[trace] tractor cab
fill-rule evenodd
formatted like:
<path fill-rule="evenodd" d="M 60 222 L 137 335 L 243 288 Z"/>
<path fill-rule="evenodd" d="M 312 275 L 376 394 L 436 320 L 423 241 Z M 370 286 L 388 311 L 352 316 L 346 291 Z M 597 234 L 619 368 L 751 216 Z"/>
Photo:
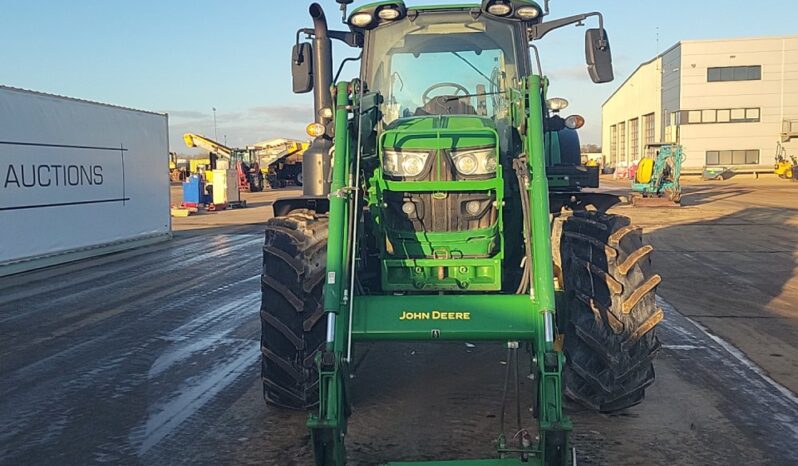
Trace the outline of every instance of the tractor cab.
<path fill-rule="evenodd" d="M 467 9 L 453 10 L 418 10 L 413 19 L 407 17 L 374 27 L 366 32 L 361 76 L 371 91 L 381 92 L 385 100 L 383 122 L 387 124 L 401 118 L 448 115 L 470 115 L 491 119 L 509 121 L 509 99 L 507 93 L 527 71 L 529 63 L 522 24 L 498 20 L 482 15 L 476 18 Z M 350 23 L 371 14 L 358 10 L 350 18 Z"/>
<path fill-rule="evenodd" d="M 524 22 L 502 20 L 487 14 L 475 15 L 472 7 L 417 9 L 408 12 L 393 2 L 356 9 L 348 19 L 351 27 L 364 33 L 361 79 L 366 93 L 379 93 L 382 104 L 375 130 L 379 163 L 372 168 L 372 180 L 376 190 L 370 212 L 376 218 L 374 234 L 380 247 L 381 288 L 385 291 L 493 291 L 502 289 L 503 229 L 504 182 L 501 167 L 510 166 L 509 155 L 520 151 L 512 142 L 512 92 L 519 89 L 520 77 L 528 74 L 529 63 Z"/>

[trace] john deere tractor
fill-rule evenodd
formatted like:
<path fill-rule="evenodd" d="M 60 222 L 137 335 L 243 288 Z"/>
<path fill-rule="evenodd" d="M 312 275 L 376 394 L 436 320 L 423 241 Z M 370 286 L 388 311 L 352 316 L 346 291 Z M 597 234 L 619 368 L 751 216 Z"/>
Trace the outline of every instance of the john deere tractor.
<path fill-rule="evenodd" d="M 654 378 L 652 359 L 660 346 L 653 330 L 664 315 L 655 307 L 655 290 L 661 279 L 651 270 L 651 247 L 643 244 L 640 231 L 628 218 L 606 213 L 619 199 L 582 190 L 598 186 L 598 167 L 581 167 L 575 130 L 585 121 L 580 116 L 560 117 L 566 101 L 547 98 L 548 81 L 542 73 L 534 41 L 563 26 L 597 20 L 598 27 L 585 30 L 587 71 L 596 84 L 613 80 L 610 48 L 601 13 L 590 13 L 548 21 L 549 7 L 527 0 L 486 0 L 479 4 L 414 7 L 397 0 L 368 4 L 346 14 L 351 0 L 338 0 L 345 17 L 345 31 L 330 30 L 321 5 L 309 6 L 314 28 L 300 29 L 292 55 L 293 86 L 296 93 L 314 92 L 315 122 L 307 130 L 316 139 L 305 154 L 303 196 L 276 202 L 265 232 L 262 284 L 262 376 L 265 400 L 275 406 L 311 410 L 308 422 L 317 465 L 345 465 L 347 420 L 352 412 L 348 385 L 359 342 L 414 341 L 496 341 L 506 345 L 513 358 L 528 354 L 524 365 L 534 383 L 532 411 L 522 410 L 533 428 L 498 434 L 496 460 L 461 461 L 456 464 L 516 464 L 567 465 L 575 461 L 568 437 L 573 425 L 563 411 L 564 396 L 602 413 L 623 410 L 640 402 Z M 333 66 L 331 40 L 359 49 L 360 75 L 351 81 L 339 80 Z"/>

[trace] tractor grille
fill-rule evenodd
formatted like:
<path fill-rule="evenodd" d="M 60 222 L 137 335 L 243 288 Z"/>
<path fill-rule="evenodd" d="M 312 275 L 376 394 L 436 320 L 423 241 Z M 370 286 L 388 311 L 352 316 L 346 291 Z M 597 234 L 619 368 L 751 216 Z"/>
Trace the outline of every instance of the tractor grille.
<path fill-rule="evenodd" d="M 464 231 L 488 228 L 497 222 L 497 210 L 494 204 L 496 193 L 483 191 L 403 192 L 390 192 L 385 192 L 385 200 L 388 205 L 386 213 L 386 224 L 391 230 L 400 231 L 431 232 Z M 453 181 L 481 179 L 489 179 L 493 175 L 464 177 L 456 171 L 448 151 L 442 151 L 433 162 L 429 164 L 425 172 L 411 181 Z M 479 209 L 469 212 L 468 207 L 470 202 L 473 210 L 474 202 L 479 203 Z M 408 203 L 412 205 L 412 209 L 408 209 Z"/>
<path fill-rule="evenodd" d="M 386 192 L 385 197 L 388 207 L 386 214 L 387 225 L 389 229 L 396 231 L 433 232 L 461 231 L 483 229 L 494 225 L 497 219 L 497 210 L 494 205 L 495 197 L 494 193 L 478 192 L 444 192 L 440 193 L 420 192 Z M 468 205 L 473 202 L 479 203 L 479 208 L 476 214 L 468 213 Z M 413 205 L 412 209 L 408 208 L 408 204 Z"/>

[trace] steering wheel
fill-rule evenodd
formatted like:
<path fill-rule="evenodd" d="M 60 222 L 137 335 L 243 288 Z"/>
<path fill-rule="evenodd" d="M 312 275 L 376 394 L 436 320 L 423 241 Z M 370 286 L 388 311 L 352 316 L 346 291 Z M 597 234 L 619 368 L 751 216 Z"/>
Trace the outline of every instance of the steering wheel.
<path fill-rule="evenodd" d="M 462 91 L 463 95 L 469 95 L 469 90 L 465 87 L 457 83 L 451 82 L 441 82 L 443 83 L 438 83 L 431 86 L 425 90 L 422 96 L 422 100 L 425 107 L 431 99 L 429 94 L 434 91 L 441 88 L 451 87 L 455 89 L 455 97 L 458 92 Z"/>

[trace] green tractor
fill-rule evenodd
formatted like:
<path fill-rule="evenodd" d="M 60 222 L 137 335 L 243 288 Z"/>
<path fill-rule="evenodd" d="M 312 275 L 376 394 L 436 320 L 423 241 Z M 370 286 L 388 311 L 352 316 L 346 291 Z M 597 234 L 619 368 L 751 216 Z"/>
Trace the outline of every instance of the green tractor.
<path fill-rule="evenodd" d="M 586 56 L 589 74 L 596 84 L 613 80 L 610 49 L 601 14 L 595 12 L 546 22 L 549 8 L 528 0 L 486 0 L 479 4 L 412 7 L 400 0 L 384 1 L 359 7 L 347 16 L 348 0 L 339 0 L 348 30 L 330 31 L 321 5 L 309 6 L 314 28 L 299 30 L 292 56 L 293 87 L 296 93 L 314 92 L 315 121 L 307 131 L 316 138 L 304 157 L 303 197 L 277 200 L 265 232 L 262 284 L 262 379 L 266 402 L 280 407 L 311 410 L 308 422 L 317 465 L 345 465 L 350 374 L 358 341 L 502 341 L 514 358 L 525 348 L 534 385 L 532 413 L 537 429 L 498 435 L 496 460 L 460 461 L 456 464 L 516 464 L 569 465 L 576 461 L 568 438 L 573 425 L 562 409 L 565 396 L 600 412 L 617 412 L 641 402 L 654 377 L 652 360 L 659 347 L 654 328 L 664 316 L 655 306 L 655 290 L 661 278 L 651 271 L 650 249 L 628 218 L 605 213 L 619 199 L 581 189 L 598 186 L 598 168 L 580 166 L 576 131 L 584 120 L 577 116 L 561 118 L 563 99 L 547 99 L 548 81 L 543 75 L 533 42 L 555 29 L 596 17 L 600 27 L 586 30 Z M 334 79 L 331 40 L 359 49 L 360 77 L 349 81 Z"/>

